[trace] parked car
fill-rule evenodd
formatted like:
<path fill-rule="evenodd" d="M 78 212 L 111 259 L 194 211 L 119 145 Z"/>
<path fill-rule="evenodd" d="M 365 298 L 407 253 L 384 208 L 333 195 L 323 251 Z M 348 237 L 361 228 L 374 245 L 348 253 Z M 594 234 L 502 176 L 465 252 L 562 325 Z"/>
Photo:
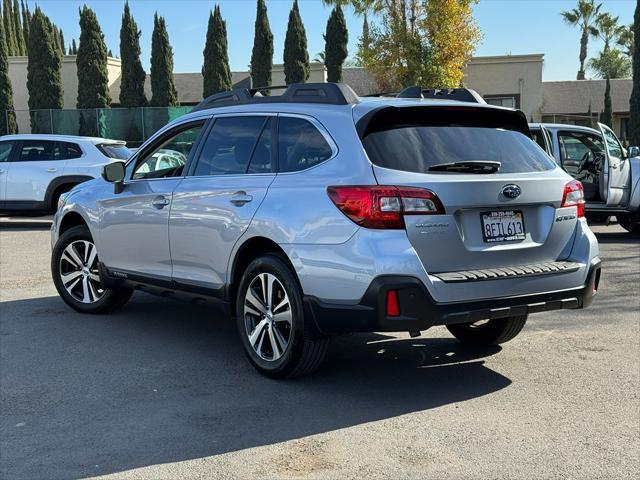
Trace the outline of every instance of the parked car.
<path fill-rule="evenodd" d="M 46 213 L 54 211 L 61 195 L 80 183 L 100 176 L 103 166 L 111 161 L 129 159 L 130 153 L 124 142 L 99 138 L 56 135 L 23 135 L 0 136 L 0 213 Z"/>
<path fill-rule="evenodd" d="M 409 332 L 413 337 L 432 326 L 445 325 L 459 341 L 476 346 L 501 344 L 515 337 L 533 312 L 588 307 L 599 286 L 600 267 L 597 241 L 584 219 L 583 187 L 534 144 L 523 112 L 486 105 L 465 89 L 433 92 L 414 87 L 394 98 L 359 99 L 348 86 L 336 84 L 293 84 L 280 96 L 258 96 L 255 91 L 241 90 L 219 94 L 202 102 L 193 112 L 170 123 L 145 143 L 128 162 L 105 165 L 103 177 L 83 184 L 66 196 L 54 219 L 52 230 L 52 276 L 62 300 L 81 313 L 104 313 L 124 305 L 135 288 L 171 297 L 187 294 L 199 299 L 219 298 L 234 316 L 246 356 L 260 372 L 273 377 L 300 375 L 317 368 L 326 352 L 329 337 L 345 332 Z M 169 165 L 150 159 L 170 150 L 187 158 L 185 165 Z"/>
<path fill-rule="evenodd" d="M 602 216 L 611 216 L 615 215 L 620 225 L 630 232 L 640 233 L 640 150 L 636 147 L 625 150 L 613 131 L 605 125 L 599 123 L 599 130 L 581 126 L 557 124 L 531 124 L 530 128 L 534 139 L 547 153 L 551 155 L 562 168 L 584 185 L 587 215 Z"/>

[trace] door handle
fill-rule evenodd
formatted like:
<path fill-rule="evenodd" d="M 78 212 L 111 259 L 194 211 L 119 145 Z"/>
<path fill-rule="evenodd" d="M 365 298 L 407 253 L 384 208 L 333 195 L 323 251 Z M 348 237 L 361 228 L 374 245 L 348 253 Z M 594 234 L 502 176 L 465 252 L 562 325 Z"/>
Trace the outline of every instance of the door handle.
<path fill-rule="evenodd" d="M 246 192 L 242 191 L 238 191 L 231 197 L 230 202 L 237 206 L 242 206 L 252 201 L 253 197 L 250 195 L 246 194 Z"/>
<path fill-rule="evenodd" d="M 57 172 L 57 168 L 53 167 L 47 169 L 47 172 L 52 173 L 53 173 Z"/>
<path fill-rule="evenodd" d="M 168 205 L 171 201 L 165 197 L 161 195 L 156 197 L 155 197 L 153 201 L 152 202 L 152 206 L 157 209 L 161 209 Z"/>

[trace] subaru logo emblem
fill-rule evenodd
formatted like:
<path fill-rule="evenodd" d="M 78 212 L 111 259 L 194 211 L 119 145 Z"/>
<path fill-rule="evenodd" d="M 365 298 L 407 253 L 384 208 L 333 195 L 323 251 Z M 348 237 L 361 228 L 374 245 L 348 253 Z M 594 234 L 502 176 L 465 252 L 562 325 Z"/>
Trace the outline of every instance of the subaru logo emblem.
<path fill-rule="evenodd" d="M 508 184 L 510 185 L 505 185 L 502 189 L 502 194 L 506 197 L 512 199 L 514 199 L 520 196 L 521 192 L 521 190 L 519 186 L 514 184 Z"/>

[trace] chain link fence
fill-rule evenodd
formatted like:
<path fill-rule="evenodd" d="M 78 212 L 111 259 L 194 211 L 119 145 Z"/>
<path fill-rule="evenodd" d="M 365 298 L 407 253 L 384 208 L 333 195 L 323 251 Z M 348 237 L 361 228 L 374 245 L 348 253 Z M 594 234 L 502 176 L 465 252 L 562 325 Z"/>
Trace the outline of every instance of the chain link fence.
<path fill-rule="evenodd" d="M 74 110 L 58 109 L 0 111 L 3 118 L 1 135 L 5 135 L 9 116 L 14 113 L 19 133 L 31 133 L 94 136 L 127 141 L 128 146 L 137 147 L 167 123 L 191 111 L 191 106 L 173 107 L 106 108 L 102 109 L 78 109 Z"/>

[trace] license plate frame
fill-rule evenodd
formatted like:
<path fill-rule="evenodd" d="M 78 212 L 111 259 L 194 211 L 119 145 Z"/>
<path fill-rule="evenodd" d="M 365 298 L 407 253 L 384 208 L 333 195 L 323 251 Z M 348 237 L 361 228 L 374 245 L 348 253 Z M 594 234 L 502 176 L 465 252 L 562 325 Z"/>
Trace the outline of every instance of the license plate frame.
<path fill-rule="evenodd" d="M 526 240 L 526 230 L 524 216 L 522 210 L 497 210 L 495 211 L 485 211 L 480 213 L 480 220 L 483 239 L 485 243 L 495 243 L 516 242 Z M 494 227 L 490 225 L 496 225 L 497 235 L 487 235 L 487 228 L 489 225 L 489 231 L 493 234 Z M 520 223 L 521 231 L 516 227 Z M 494 219 L 493 223 L 490 219 Z"/>

